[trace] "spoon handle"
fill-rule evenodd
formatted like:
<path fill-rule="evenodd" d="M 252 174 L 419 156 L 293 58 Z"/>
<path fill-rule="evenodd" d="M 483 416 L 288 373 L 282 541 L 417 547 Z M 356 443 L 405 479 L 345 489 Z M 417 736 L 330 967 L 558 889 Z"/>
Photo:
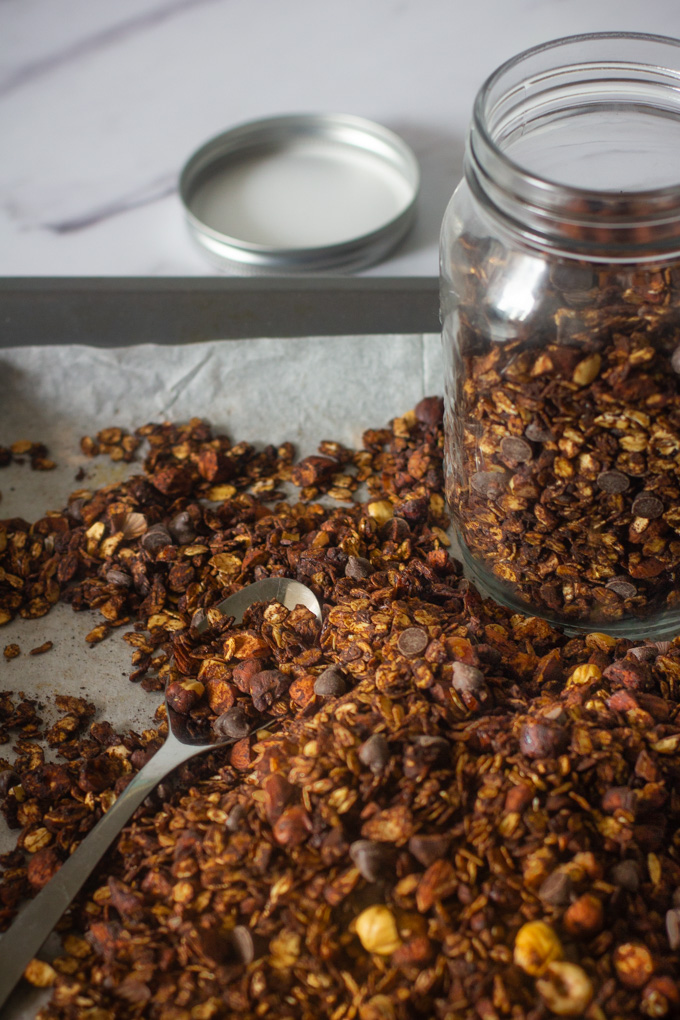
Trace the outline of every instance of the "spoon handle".
<path fill-rule="evenodd" d="M 26 967 L 52 931 L 55 925 L 81 888 L 101 858 L 133 813 L 165 775 L 178 765 L 208 748 L 204 746 L 184 745 L 170 735 L 168 739 L 132 780 L 114 803 L 60 868 L 53 878 L 26 906 L 0 941 L 0 1011 L 23 973 Z"/>

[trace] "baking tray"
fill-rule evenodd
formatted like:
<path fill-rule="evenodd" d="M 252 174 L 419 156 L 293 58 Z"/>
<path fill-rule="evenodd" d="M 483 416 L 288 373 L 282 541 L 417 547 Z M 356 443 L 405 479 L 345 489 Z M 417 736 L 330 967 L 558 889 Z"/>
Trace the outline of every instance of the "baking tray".
<path fill-rule="evenodd" d="M 216 339 L 317 336 L 439 333 L 438 279 L 429 277 L 403 278 L 291 277 L 287 278 L 12 278 L 0 280 L 0 346 L 79 343 L 105 347 L 146 343 L 178 344 Z"/>
<path fill-rule="evenodd" d="M 424 394 L 441 390 L 437 279 L 305 279 L 6 279 L 0 281 L 0 442 L 6 444 L 22 438 L 47 441 L 59 468 L 52 472 L 32 472 L 28 464 L 11 466 L 0 473 L 0 517 L 24 516 L 31 521 L 65 504 L 71 491 L 82 486 L 99 487 L 117 479 L 128 466 L 84 458 L 78 447 L 79 436 L 118 422 L 133 428 L 147 421 L 205 416 L 236 439 L 258 442 L 294 440 L 301 456 L 314 450 L 304 445 L 331 437 L 356 446 L 364 428 L 378 426 L 414 405 Z M 56 691 L 86 696 L 118 730 L 146 728 L 160 699 L 125 681 L 130 669 L 130 649 L 117 635 L 89 648 L 84 641 L 95 617 L 61 604 L 37 621 L 16 620 L 1 629 L 2 645 L 18 642 L 23 654 L 9 662 L 0 656 L 0 688 L 20 690 L 49 704 Z M 22 987 L 3 1011 L 3 1020 L 32 1020 L 46 995 Z M 126 369 L 132 373 L 130 392 L 115 389 L 115 378 Z M 30 657 L 28 651 L 48 640 L 55 644 L 49 654 Z M 208 389 L 205 401 L 192 398 L 198 379 Z M 171 399 L 163 401 L 163 381 L 171 378 Z M 66 351 L 74 352 L 71 367 L 64 364 Z M 54 936 L 46 952 L 59 951 Z M 81 403 L 86 403 L 90 421 L 82 417 Z M 46 711 L 46 726 L 55 720 Z M 362 408 L 355 416 L 346 409 Z"/>

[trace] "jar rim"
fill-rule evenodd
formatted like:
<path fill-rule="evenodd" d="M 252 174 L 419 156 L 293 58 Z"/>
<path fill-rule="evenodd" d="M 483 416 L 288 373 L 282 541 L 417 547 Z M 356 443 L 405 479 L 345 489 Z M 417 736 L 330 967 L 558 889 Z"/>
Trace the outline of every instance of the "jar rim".
<path fill-rule="evenodd" d="M 680 250 L 680 168 L 677 183 L 635 189 L 586 187 L 555 179 L 522 163 L 505 151 L 498 137 L 506 116 L 509 122 L 514 112 L 509 99 L 526 104 L 528 88 L 562 76 L 564 93 L 578 81 L 577 74 L 598 67 L 601 90 L 592 94 L 603 102 L 605 96 L 604 83 L 617 81 L 613 71 L 625 69 L 631 76 L 626 84 L 661 86 L 674 103 L 670 113 L 680 121 L 680 39 L 651 33 L 608 31 L 565 36 L 530 47 L 500 64 L 484 81 L 475 99 L 466 155 L 466 175 L 480 195 L 524 232 L 534 233 L 541 239 L 563 240 L 581 232 L 575 247 L 596 250 L 603 238 L 584 237 L 606 222 L 609 236 L 606 246 L 609 255 L 618 257 L 620 248 L 638 253 L 642 247 L 657 251 Z M 611 44 L 631 44 L 666 48 L 679 56 L 673 67 L 641 58 L 615 55 Z M 536 71 L 539 57 L 583 46 L 594 48 L 599 44 L 601 51 Z M 632 225 L 647 227 L 645 243 L 641 243 L 640 230 L 633 236 Z M 523 66 L 528 69 L 524 77 L 518 76 Z M 503 114 L 502 103 L 507 100 L 508 109 Z M 611 50 L 611 56 L 602 56 L 605 49 Z M 498 119 L 495 125 L 491 123 L 494 114 Z"/>

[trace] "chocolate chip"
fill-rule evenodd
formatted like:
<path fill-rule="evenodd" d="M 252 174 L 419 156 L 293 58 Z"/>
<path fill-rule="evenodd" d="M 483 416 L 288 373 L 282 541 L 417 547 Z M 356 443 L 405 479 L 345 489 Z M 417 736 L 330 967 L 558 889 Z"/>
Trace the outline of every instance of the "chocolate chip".
<path fill-rule="evenodd" d="M 611 871 L 611 878 L 613 883 L 632 893 L 638 892 L 640 882 L 640 878 L 637 866 L 632 860 L 625 860 L 616 864 Z"/>
<path fill-rule="evenodd" d="M 544 903 L 555 906 L 563 906 L 570 902 L 570 895 L 573 889 L 573 882 L 567 873 L 559 870 L 556 870 L 546 878 L 538 889 L 538 898 Z"/>
<path fill-rule="evenodd" d="M 622 598 L 633 598 L 637 593 L 637 589 L 632 583 L 625 579 L 619 578 L 615 578 L 608 582 L 605 587 L 608 589 L 613 591 Z"/>
<path fill-rule="evenodd" d="M 630 485 L 630 479 L 624 474 L 616 470 L 601 471 L 597 478 L 597 484 L 600 489 L 609 494 L 616 494 L 626 492 Z"/>
<path fill-rule="evenodd" d="M 111 584 L 117 587 L 128 588 L 132 586 L 133 582 L 131 576 L 123 571 L 113 568 L 106 572 L 105 578 L 108 584 Z"/>
<path fill-rule="evenodd" d="M 349 854 L 355 866 L 367 881 L 374 882 L 388 877 L 390 868 L 394 860 L 394 853 L 391 848 L 380 842 L 366 839 L 361 839 L 352 843 L 349 848 Z"/>
<path fill-rule="evenodd" d="M 240 804 L 236 804 L 230 811 L 225 823 L 225 826 L 229 832 L 236 832 L 243 828 L 247 814 L 245 808 Z"/>
<path fill-rule="evenodd" d="M 634 500 L 631 509 L 634 516 L 652 520 L 661 516 L 664 511 L 664 505 L 658 498 L 642 494 Z"/>
<path fill-rule="evenodd" d="M 486 497 L 497 497 L 503 494 L 506 488 L 506 477 L 505 473 L 489 471 L 481 471 L 473 474 L 470 479 L 470 486 L 479 494 Z"/>
<path fill-rule="evenodd" d="M 240 739 L 246 736 L 251 731 L 251 726 L 245 711 L 241 705 L 237 703 L 223 713 L 214 721 L 213 726 L 215 734 L 219 737 L 231 739 Z"/>
<path fill-rule="evenodd" d="M 174 516 L 169 523 L 169 531 L 178 543 L 183 545 L 192 543 L 196 537 L 196 533 L 190 516 L 188 512 L 182 511 Z"/>
<path fill-rule="evenodd" d="M 160 523 L 153 526 L 147 530 L 140 540 L 140 544 L 142 548 L 149 552 L 153 552 L 168 545 L 172 544 L 172 539 L 168 530 L 165 525 Z"/>
<path fill-rule="evenodd" d="M 526 428 L 524 433 L 528 440 L 539 443 L 549 442 L 553 440 L 554 436 L 551 430 L 537 422 L 531 422 Z"/>
<path fill-rule="evenodd" d="M 500 451 L 503 457 L 515 462 L 521 463 L 526 462 L 532 459 L 533 453 L 531 446 L 527 441 L 517 437 L 504 437 L 500 445 Z"/>
<path fill-rule="evenodd" d="M 364 579 L 370 576 L 373 572 L 373 567 L 368 559 L 350 554 L 345 567 L 345 576 L 354 579 Z"/>
<path fill-rule="evenodd" d="M 408 844 L 409 851 L 412 855 L 423 867 L 427 868 L 436 861 L 445 857 L 451 843 L 451 837 L 444 835 L 432 834 L 430 835 L 415 835 L 410 838 Z"/>
<path fill-rule="evenodd" d="M 374 734 L 365 741 L 360 747 L 358 752 L 358 756 L 361 762 L 369 768 L 372 772 L 377 773 L 381 772 L 389 760 L 390 755 L 388 743 L 385 737 L 381 734 Z"/>
<path fill-rule="evenodd" d="M 397 643 L 398 650 L 405 656 L 410 658 L 419 656 L 425 649 L 429 642 L 429 637 L 427 632 L 424 628 L 416 627 L 409 627 L 400 634 Z"/>
<path fill-rule="evenodd" d="M 333 665 L 324 670 L 317 678 L 314 685 L 314 693 L 319 696 L 324 697 L 337 697 L 347 692 L 348 687 L 344 673 L 337 665 Z"/>

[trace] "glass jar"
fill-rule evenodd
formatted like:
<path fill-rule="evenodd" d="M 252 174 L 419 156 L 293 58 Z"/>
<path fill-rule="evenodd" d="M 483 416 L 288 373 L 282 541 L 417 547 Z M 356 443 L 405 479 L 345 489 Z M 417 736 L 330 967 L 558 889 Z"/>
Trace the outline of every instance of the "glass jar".
<path fill-rule="evenodd" d="M 447 209 L 441 233 L 441 306 L 446 379 L 446 484 L 458 554 L 482 591 L 508 606 L 578 630 L 597 630 L 633 637 L 664 636 L 680 628 L 680 41 L 641 34 L 606 33 L 566 38 L 529 50 L 500 67 L 479 91 L 468 139 L 464 176 Z"/>

